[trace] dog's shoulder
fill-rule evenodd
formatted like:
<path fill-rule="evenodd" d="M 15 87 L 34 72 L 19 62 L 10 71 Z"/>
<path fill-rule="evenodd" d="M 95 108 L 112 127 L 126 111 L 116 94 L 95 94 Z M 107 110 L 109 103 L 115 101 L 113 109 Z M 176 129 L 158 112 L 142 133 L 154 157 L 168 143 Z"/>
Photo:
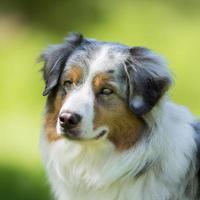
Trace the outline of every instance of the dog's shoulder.
<path fill-rule="evenodd" d="M 197 148 L 197 160 L 199 163 L 200 165 L 200 121 L 197 121 L 192 124 L 192 125 L 194 129 L 195 133 L 195 140 Z"/>
<path fill-rule="evenodd" d="M 197 121 L 192 124 L 192 125 L 195 131 L 195 140 L 197 147 L 197 155 L 199 162 L 200 160 L 200 121 Z"/>
<path fill-rule="evenodd" d="M 197 134 L 200 135 L 200 121 L 195 121 L 197 122 L 193 123 L 193 126 Z"/>
<path fill-rule="evenodd" d="M 199 188 L 200 190 L 200 121 L 196 121 L 196 122 L 192 124 L 193 127 L 195 131 L 195 140 L 197 148 L 197 156 L 196 154 L 197 158 L 198 166 L 199 167 L 197 175 L 198 176 Z M 199 194 L 200 196 L 200 191 Z"/>

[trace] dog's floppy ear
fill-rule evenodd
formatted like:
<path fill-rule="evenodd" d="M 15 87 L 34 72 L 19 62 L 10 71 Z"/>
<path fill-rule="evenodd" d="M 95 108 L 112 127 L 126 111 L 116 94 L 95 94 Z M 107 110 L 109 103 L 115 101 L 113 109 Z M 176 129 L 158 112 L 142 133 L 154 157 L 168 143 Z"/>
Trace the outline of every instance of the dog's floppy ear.
<path fill-rule="evenodd" d="M 129 105 L 130 108 L 136 115 L 141 116 L 149 112 L 159 100 L 162 95 L 167 91 L 172 81 L 168 71 L 165 63 L 160 56 L 155 54 L 147 48 L 139 47 L 130 48 L 130 57 L 126 65 L 126 72 L 128 77 Z"/>
<path fill-rule="evenodd" d="M 44 66 L 42 70 L 43 74 L 43 77 L 45 81 L 45 89 L 43 93 L 44 96 L 48 95 L 53 88 L 57 85 L 60 75 L 69 56 L 74 51 L 76 47 L 80 45 L 83 40 L 83 36 L 81 34 L 77 33 L 71 33 L 65 40 L 64 44 L 54 45 L 51 46 L 46 50 L 42 54 L 39 59 L 45 61 Z"/>

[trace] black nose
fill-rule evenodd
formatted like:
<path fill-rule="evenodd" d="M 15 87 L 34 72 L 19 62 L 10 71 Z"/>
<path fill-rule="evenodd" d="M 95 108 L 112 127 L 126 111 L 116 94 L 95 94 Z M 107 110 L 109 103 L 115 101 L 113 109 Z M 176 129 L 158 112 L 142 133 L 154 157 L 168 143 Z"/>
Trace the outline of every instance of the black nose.
<path fill-rule="evenodd" d="M 81 120 L 82 117 L 79 114 L 70 112 L 63 112 L 65 113 L 61 113 L 59 117 L 60 126 L 64 128 L 69 129 L 74 127 L 78 125 Z"/>

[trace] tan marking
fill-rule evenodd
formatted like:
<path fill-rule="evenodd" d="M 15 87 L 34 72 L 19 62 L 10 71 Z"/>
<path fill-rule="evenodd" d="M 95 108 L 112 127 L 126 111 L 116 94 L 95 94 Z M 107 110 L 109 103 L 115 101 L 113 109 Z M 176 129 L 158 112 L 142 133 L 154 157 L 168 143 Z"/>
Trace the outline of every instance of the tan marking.
<path fill-rule="evenodd" d="M 119 97 L 115 97 L 113 100 L 112 105 L 110 103 L 108 107 L 107 107 L 99 105 L 96 103 L 95 108 L 95 115 L 94 126 L 97 127 L 104 125 L 107 125 L 110 131 L 108 137 L 108 138 L 116 147 L 119 151 L 127 150 L 128 149 L 132 147 L 138 140 L 143 133 L 144 132 L 145 124 L 142 119 L 139 118 L 134 115 L 129 109 L 126 102 L 125 102 L 121 99 Z"/>
<path fill-rule="evenodd" d="M 70 70 L 65 71 L 63 75 L 63 82 L 66 80 L 70 80 L 74 83 L 77 84 L 80 79 L 82 78 L 83 74 L 82 70 L 80 66 L 72 65 L 74 66 L 71 66 Z"/>
<path fill-rule="evenodd" d="M 99 73 L 101 74 L 96 75 L 93 80 L 93 88 L 95 93 L 99 91 L 99 89 L 106 85 L 106 84 L 112 80 L 112 77 L 110 75 L 103 73 Z"/>
<path fill-rule="evenodd" d="M 63 137 L 57 134 L 56 127 L 57 122 L 59 113 L 64 101 L 66 101 L 67 98 L 69 94 L 65 97 L 63 97 L 61 93 L 58 91 L 56 91 L 55 94 L 52 94 L 48 97 L 47 102 L 47 110 L 45 116 L 44 125 L 45 133 L 49 142 L 58 140 L 59 139 Z M 62 82 L 69 80 L 73 81 L 74 84 L 77 84 L 78 82 L 82 77 L 82 71 L 81 67 L 77 66 L 73 65 L 75 66 L 71 66 L 70 70 L 67 71 L 63 73 L 62 80 Z"/>
<path fill-rule="evenodd" d="M 62 104 L 63 101 L 62 96 L 61 96 L 58 91 L 58 95 L 57 93 L 56 97 L 48 97 L 47 108 L 47 110 L 45 116 L 44 125 L 45 133 L 49 142 L 55 141 L 61 138 L 62 137 L 58 135 L 56 129 L 56 125 L 58 117 Z"/>

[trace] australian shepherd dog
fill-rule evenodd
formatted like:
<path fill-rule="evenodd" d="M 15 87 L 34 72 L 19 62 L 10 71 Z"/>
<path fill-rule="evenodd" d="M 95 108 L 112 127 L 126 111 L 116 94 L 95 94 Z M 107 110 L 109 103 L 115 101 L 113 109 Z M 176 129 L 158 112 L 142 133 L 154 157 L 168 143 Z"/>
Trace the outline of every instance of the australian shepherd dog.
<path fill-rule="evenodd" d="M 94 39 L 84 38 L 81 34 L 72 33 L 65 39 L 64 44 L 52 45 L 42 53 L 41 57 L 44 62 L 43 73 L 45 84 L 43 95 L 47 96 L 47 100 L 41 137 L 41 145 L 42 155 L 55 199 L 60 200 L 200 200 L 200 192 L 199 165 L 200 159 L 199 149 L 200 139 L 200 124 L 186 108 L 175 104 L 169 99 L 167 92 L 172 83 L 170 72 L 165 62 L 159 55 L 144 47 L 130 47 L 117 43 L 98 41 Z"/>

